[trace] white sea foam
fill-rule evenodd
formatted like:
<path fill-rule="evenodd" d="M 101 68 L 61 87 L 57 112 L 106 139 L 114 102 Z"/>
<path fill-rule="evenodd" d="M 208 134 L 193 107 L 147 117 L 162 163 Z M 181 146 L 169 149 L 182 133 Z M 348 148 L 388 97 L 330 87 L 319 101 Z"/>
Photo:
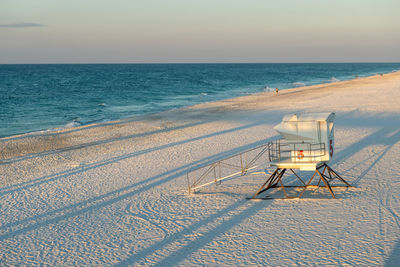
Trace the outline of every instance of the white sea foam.
<path fill-rule="evenodd" d="M 332 82 L 336 82 L 340 81 L 340 80 L 334 77 L 333 77 L 329 80 L 327 81 Z"/>
<path fill-rule="evenodd" d="M 265 86 L 263 89 L 264 92 L 271 92 L 275 91 L 275 89 L 268 86 Z"/>
<path fill-rule="evenodd" d="M 305 83 L 301 82 L 295 82 L 291 84 L 296 87 L 301 87 L 306 86 Z"/>
<path fill-rule="evenodd" d="M 104 107 L 108 105 L 105 103 L 99 103 L 98 106 L 101 106 Z"/>
<path fill-rule="evenodd" d="M 63 128 L 71 128 L 81 126 L 82 124 L 78 119 L 77 117 L 76 119 L 75 119 L 72 121 L 67 123 Z"/>

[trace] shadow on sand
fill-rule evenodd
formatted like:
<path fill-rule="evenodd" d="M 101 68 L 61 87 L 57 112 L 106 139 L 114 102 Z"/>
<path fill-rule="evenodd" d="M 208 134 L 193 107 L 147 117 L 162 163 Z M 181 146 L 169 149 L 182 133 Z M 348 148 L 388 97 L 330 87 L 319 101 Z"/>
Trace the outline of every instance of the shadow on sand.
<path fill-rule="evenodd" d="M 387 267 L 396 267 L 400 266 L 400 239 L 398 239 L 396 244 L 391 253 L 389 257 L 385 262 L 384 266 Z"/>
<path fill-rule="evenodd" d="M 11 223 L 3 224 L 0 228 L 1 232 L 0 241 L 15 237 L 24 233 L 80 215 L 91 212 L 97 212 L 101 209 L 156 187 L 174 179 L 180 178 L 189 171 L 199 166 L 206 165 L 233 154 L 261 144 L 273 139 L 273 137 L 246 145 L 204 158 L 135 183 L 117 190 L 70 205 Z M 164 247 L 184 238 L 200 228 L 221 218 L 229 217 L 221 223 L 201 235 L 195 239 L 190 241 L 163 258 L 158 264 L 162 266 L 175 264 L 183 260 L 196 251 L 200 249 L 245 220 L 270 205 L 270 201 L 254 202 L 249 202 L 243 199 L 239 200 L 211 215 L 185 227 L 178 232 L 166 237 L 161 241 L 140 251 L 131 251 L 130 255 L 118 264 L 122 266 L 139 262 Z M 372 145 L 379 144 L 385 145 L 385 149 L 377 157 L 352 183 L 357 186 L 362 179 L 383 157 L 394 145 L 400 141 L 400 132 L 396 126 L 400 124 L 400 120 L 397 115 L 392 115 L 371 119 L 381 122 L 377 125 L 370 125 L 370 118 L 363 118 L 346 115 L 347 120 L 340 120 L 340 126 L 347 127 L 377 127 L 378 130 L 346 148 L 338 152 L 334 157 L 338 159 L 335 163 L 344 162 L 354 154 Z M 160 146 L 130 153 L 51 175 L 38 178 L 31 181 L 10 186 L 1 189 L 0 196 L 52 181 L 57 180 L 95 168 L 155 151 L 223 134 L 230 133 L 259 125 L 266 122 L 258 121 L 238 127 Z M 399 253 L 400 243 L 398 241 L 385 266 L 392 266 L 399 262 Z M 100 142 L 112 142 L 117 140 L 106 140 Z M 201 123 L 190 125 L 180 127 L 188 127 L 200 124 Z M 127 136 L 123 139 L 134 138 L 131 136 Z M 49 151 L 44 153 L 53 153 Z M 226 215 L 234 213 L 234 215 Z"/>
<path fill-rule="evenodd" d="M 91 212 L 118 202 L 122 200 L 140 193 L 172 180 L 178 177 L 182 177 L 188 171 L 201 165 L 206 165 L 214 161 L 240 151 L 256 146 L 270 140 L 262 140 L 257 142 L 240 147 L 207 157 L 195 162 L 185 165 L 122 188 L 84 201 L 45 213 L 11 223 L 5 224 L 0 227 L 5 233 L 0 236 L 0 240 L 2 240 L 13 237 L 28 231 L 32 230 L 76 216 L 80 215 L 86 212 Z M 137 152 L 116 158 L 111 159 L 104 162 L 96 163 L 86 168 L 82 168 L 53 176 L 48 176 L 37 179 L 33 184 L 25 184 L 16 188 L 8 188 L 8 190 L 2 191 L 0 195 L 3 195 L 51 181 L 67 177 L 73 174 L 83 172 L 89 169 L 95 168 L 116 162 L 120 160 L 136 156 Z M 179 142 L 184 143 L 226 132 L 222 131 L 214 134 L 207 135 L 192 139 Z M 7 228 L 13 228 L 27 223 L 29 225 L 16 230 L 7 232 Z M 167 145 L 150 150 L 152 151 L 176 145 L 176 143 L 171 143 Z M 243 128 L 250 127 L 250 125 L 245 126 L 227 130 L 229 132 L 238 130 Z M 256 123 L 251 125 L 257 125 Z M 142 151 L 141 153 L 146 153 Z"/>
<path fill-rule="evenodd" d="M 252 127 L 259 125 L 261 123 L 252 123 L 247 125 L 246 125 L 222 131 L 201 136 L 189 139 L 166 144 L 160 146 L 142 150 L 127 154 L 115 157 L 105 160 L 93 163 L 74 168 L 58 173 L 38 178 L 25 182 L 4 187 L 0 189 L 0 196 L 5 194 L 14 192 L 17 190 L 25 189 L 34 186 L 42 184 L 46 182 L 54 181 L 63 178 L 76 174 L 84 172 L 88 170 L 96 168 L 117 162 L 121 160 L 129 159 L 141 155 L 159 150 L 165 149 L 171 147 L 188 143 L 224 134 L 233 132 Z M 247 149 L 260 144 L 266 140 L 262 140 L 246 146 Z M 240 148 L 231 151 L 227 151 L 221 154 L 223 155 L 230 155 L 230 153 L 236 153 L 234 151 L 240 152 Z M 244 150 L 245 148 L 241 148 Z"/>

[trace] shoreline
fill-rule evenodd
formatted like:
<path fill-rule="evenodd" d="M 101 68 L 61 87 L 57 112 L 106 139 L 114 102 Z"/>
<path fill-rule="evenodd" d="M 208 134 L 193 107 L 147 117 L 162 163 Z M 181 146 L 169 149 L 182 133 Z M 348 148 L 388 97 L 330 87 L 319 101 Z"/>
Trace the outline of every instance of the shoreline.
<path fill-rule="evenodd" d="M 237 100 L 242 99 L 246 99 L 247 97 L 251 97 L 260 96 L 258 97 L 274 96 L 275 92 L 266 91 L 268 92 L 257 92 L 246 95 L 206 102 L 162 111 L 158 112 L 138 115 L 115 120 L 106 120 L 106 121 L 90 123 L 71 127 L 59 127 L 55 128 L 38 130 L 24 133 L 1 137 L 0 138 L 0 143 L 6 141 L 43 136 L 62 134 L 75 131 L 99 127 L 106 127 L 123 123 L 130 123 L 139 121 L 154 120 L 152 118 L 163 117 L 163 114 L 175 114 L 195 109 L 197 107 L 204 107 L 202 106 L 215 107 L 218 111 L 218 106 L 222 105 L 226 108 L 225 103 L 233 103 Z M 345 84 L 350 82 L 361 81 L 373 77 L 380 77 L 398 73 L 400 73 L 400 70 L 360 77 L 347 80 L 343 80 L 332 82 L 321 83 L 312 85 L 288 88 L 279 90 L 279 95 L 290 94 L 296 92 L 301 92 L 305 90 L 321 89 L 327 87 Z M 180 114 L 179 117 L 183 117 Z"/>
<path fill-rule="evenodd" d="M 282 114 L 282 110 L 295 113 L 309 110 L 316 105 L 317 101 L 322 101 L 318 109 L 312 108 L 313 112 L 341 111 L 336 104 L 326 97 L 327 93 L 337 95 L 341 98 L 345 95 L 351 96 L 355 93 L 348 89 L 380 82 L 387 82 L 400 76 L 400 71 L 382 75 L 375 75 L 346 81 L 287 89 L 281 91 L 277 94 L 273 92 L 264 92 L 217 101 L 203 103 L 178 109 L 170 110 L 153 114 L 102 123 L 97 123 L 69 128 L 64 128 L 52 131 L 36 132 L 3 138 L 0 138 L 0 143 L 4 148 L 0 154 L 0 164 L 7 164 L 16 160 L 24 159 L 31 155 L 35 156 L 52 151 L 62 151 L 89 146 L 98 146 L 111 140 L 118 139 L 122 136 L 126 138 L 133 136 L 145 136 L 149 134 L 156 136 L 160 133 L 174 132 L 189 125 L 191 126 L 211 124 L 226 121 L 240 121 L 245 122 L 255 116 L 257 121 L 265 113 L 271 113 Z M 381 95 L 381 102 L 386 101 L 385 95 Z M 341 105 L 350 100 L 343 98 Z M 351 101 L 345 105 L 352 107 Z M 358 110 L 363 108 L 360 102 Z M 368 105 L 365 109 L 371 109 Z"/>

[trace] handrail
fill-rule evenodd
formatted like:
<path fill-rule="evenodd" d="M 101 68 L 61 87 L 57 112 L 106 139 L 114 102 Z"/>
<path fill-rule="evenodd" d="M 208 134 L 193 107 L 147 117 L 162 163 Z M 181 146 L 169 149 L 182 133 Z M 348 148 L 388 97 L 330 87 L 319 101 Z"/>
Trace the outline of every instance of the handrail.
<path fill-rule="evenodd" d="M 318 158 L 326 155 L 325 143 L 311 143 L 305 142 L 293 143 L 283 142 L 284 138 L 279 138 L 272 141 L 267 142 L 249 149 L 241 151 L 227 157 L 219 159 L 211 163 L 193 168 L 188 171 L 186 176 L 188 185 L 189 193 L 193 192 L 197 189 L 214 183 L 218 185 L 223 180 L 240 175 L 241 176 L 245 175 L 248 171 L 257 168 L 256 163 L 268 150 L 268 158 L 269 162 L 276 161 L 280 162 L 285 159 L 291 159 L 292 162 L 300 162 L 300 158 L 292 153 L 296 150 L 296 145 L 302 151 L 306 150 L 307 153 L 302 154 L 301 163 L 306 163 L 316 161 Z M 250 152 L 256 151 L 257 149 L 261 150 L 248 162 L 244 163 L 243 158 L 248 156 Z M 190 174 L 194 173 L 204 169 L 204 170 L 194 181 L 190 181 Z M 222 168 L 234 170 L 236 171 L 222 177 Z M 233 159 L 233 158 L 238 157 L 239 164 L 234 164 L 226 161 Z M 199 183 L 205 180 L 203 184 Z"/>
<path fill-rule="evenodd" d="M 197 189 L 202 187 L 213 183 L 217 184 L 226 179 L 239 175 L 243 176 L 250 170 L 252 170 L 256 168 L 255 164 L 268 149 L 269 152 L 272 142 L 270 141 L 265 143 L 249 149 L 242 151 L 236 153 L 232 155 L 218 160 L 209 164 L 193 168 L 189 171 L 188 171 L 186 176 L 189 190 L 189 193 Z M 247 159 L 247 154 L 258 149 L 262 149 L 248 162 L 244 163 L 243 160 L 244 155 Z M 238 171 L 225 176 L 221 176 L 221 171 L 222 167 L 227 168 L 233 169 Z M 190 180 L 190 174 L 203 169 L 205 169 L 200 176 L 192 182 Z M 238 160 L 240 160 L 240 165 L 233 164 L 225 162 L 226 161 L 234 158 L 239 156 Z M 211 173 L 213 180 L 204 183 L 200 185 L 200 182 L 210 175 Z M 217 167 L 219 171 L 217 176 Z"/>
<path fill-rule="evenodd" d="M 309 159 L 311 160 L 316 158 L 325 156 L 327 152 L 326 150 L 325 143 L 298 142 L 294 143 L 284 142 L 282 144 L 281 140 L 286 140 L 284 139 L 275 140 L 274 145 L 271 146 L 269 153 L 269 161 L 276 161 L 281 162 L 282 159 L 286 159 L 290 158 L 293 161 L 298 161 L 298 157 L 291 152 L 298 151 L 302 150 L 300 151 L 309 152 L 302 155 L 302 163 L 307 161 L 303 159 Z M 294 148 L 290 148 L 291 145 Z M 304 145 L 306 148 L 305 150 Z"/>
<path fill-rule="evenodd" d="M 213 164 L 217 162 L 218 162 L 230 159 L 241 154 L 247 153 L 253 151 L 257 149 L 265 146 L 268 145 L 274 141 L 270 141 L 268 142 L 263 144 L 252 148 L 247 150 L 242 151 L 227 157 L 216 160 L 215 162 L 204 165 L 199 165 L 195 167 L 190 169 L 189 172 L 193 172 L 200 169 L 204 168 Z"/>

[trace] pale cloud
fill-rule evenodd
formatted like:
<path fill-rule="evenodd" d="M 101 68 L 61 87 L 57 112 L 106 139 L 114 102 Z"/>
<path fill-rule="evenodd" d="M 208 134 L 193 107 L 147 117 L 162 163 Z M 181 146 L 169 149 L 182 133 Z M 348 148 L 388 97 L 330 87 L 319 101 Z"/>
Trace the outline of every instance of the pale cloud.
<path fill-rule="evenodd" d="M 35 27 L 45 27 L 46 25 L 41 24 L 37 23 L 25 22 L 20 22 L 22 23 L 5 24 L 0 24 L 0 28 L 18 28 Z"/>

